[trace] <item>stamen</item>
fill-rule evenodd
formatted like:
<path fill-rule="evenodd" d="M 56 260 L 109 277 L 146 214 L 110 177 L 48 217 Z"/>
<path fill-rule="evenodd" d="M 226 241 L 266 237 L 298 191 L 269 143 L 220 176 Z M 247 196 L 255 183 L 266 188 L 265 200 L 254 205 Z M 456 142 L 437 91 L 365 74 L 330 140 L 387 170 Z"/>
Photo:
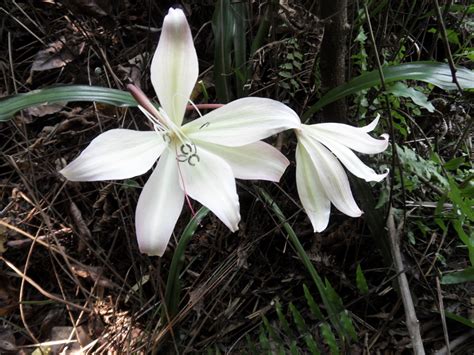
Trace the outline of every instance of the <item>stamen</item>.
<path fill-rule="evenodd" d="M 158 131 L 166 132 L 168 129 L 159 121 L 143 107 L 140 104 L 138 107 L 149 121 L 150 121 L 153 126 L 156 132 L 158 126 Z"/>
<path fill-rule="evenodd" d="M 188 99 L 188 101 L 198 113 L 201 118 L 203 116 L 198 108 L 191 99 Z"/>
<path fill-rule="evenodd" d="M 189 140 L 169 117 L 165 111 L 160 108 L 160 113 L 164 119 L 168 122 L 167 127 L 173 132 L 176 137 L 181 143 L 181 144 L 185 144 L 190 141 Z"/>
<path fill-rule="evenodd" d="M 191 202 L 187 193 L 185 184 L 184 180 L 180 167 L 180 163 L 178 159 L 178 158 L 176 160 L 177 164 L 178 172 L 181 183 L 182 187 L 183 185 L 183 190 L 185 195 L 185 199 L 188 206 L 191 212 L 193 219 L 196 215 L 196 213 L 193 208 Z M 177 158 L 178 156 L 178 152 L 177 149 L 176 144 L 175 147 L 175 151 Z"/>

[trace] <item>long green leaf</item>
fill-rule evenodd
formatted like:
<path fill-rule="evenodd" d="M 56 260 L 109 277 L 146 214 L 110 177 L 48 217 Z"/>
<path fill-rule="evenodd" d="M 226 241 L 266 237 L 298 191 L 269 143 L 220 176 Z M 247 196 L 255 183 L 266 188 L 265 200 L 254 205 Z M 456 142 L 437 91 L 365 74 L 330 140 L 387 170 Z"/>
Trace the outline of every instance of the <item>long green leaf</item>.
<path fill-rule="evenodd" d="M 325 342 L 329 345 L 331 355 L 337 355 L 341 352 L 339 352 L 339 347 L 336 340 L 335 336 L 330 327 L 328 323 L 323 322 L 320 326 L 322 336 Z"/>
<path fill-rule="evenodd" d="M 232 9 L 235 19 L 235 23 L 233 36 L 234 56 L 234 62 L 236 81 L 236 89 L 237 97 L 239 98 L 244 96 L 244 87 L 248 78 L 248 72 L 246 63 L 247 61 L 247 49 L 246 34 L 248 18 L 247 11 L 247 4 L 244 2 L 232 3 Z"/>
<path fill-rule="evenodd" d="M 181 289 L 180 278 L 180 274 L 184 264 L 186 248 L 197 228 L 202 220 L 210 211 L 205 207 L 201 207 L 189 222 L 182 234 L 176 247 L 171 263 L 166 286 L 165 295 L 166 310 L 163 309 L 162 319 L 167 319 L 166 316 L 172 317 L 177 313 L 180 300 Z"/>
<path fill-rule="evenodd" d="M 0 99 L 0 122 L 9 120 L 19 111 L 34 106 L 45 104 L 50 104 L 64 102 L 96 102 L 108 104 L 121 107 L 134 107 L 138 104 L 129 92 L 103 87 L 80 85 L 67 85 L 35 90 L 26 93 L 10 96 Z"/>
<path fill-rule="evenodd" d="M 445 90 L 454 90 L 458 88 L 452 81 L 452 75 L 448 64 L 436 62 L 415 62 L 383 67 L 384 81 L 388 83 L 403 80 L 417 80 L 429 83 Z M 317 103 L 313 105 L 303 114 L 302 119 L 305 120 L 323 107 L 344 97 L 375 86 L 380 85 L 380 76 L 377 70 L 364 73 L 344 84 L 331 90 L 322 97 Z M 474 71 L 458 66 L 456 74 L 458 82 L 463 89 L 470 89 L 474 88 Z"/>
<path fill-rule="evenodd" d="M 230 82 L 232 70 L 231 67 L 231 52 L 232 48 L 235 19 L 231 9 L 230 0 L 218 0 L 215 9 L 212 21 L 212 27 L 215 41 L 214 66 L 214 78 L 217 97 L 223 104 L 232 100 L 232 93 L 230 87 Z"/>
<path fill-rule="evenodd" d="M 441 282 L 443 284 L 456 284 L 468 282 L 473 282 L 474 280 L 474 267 L 469 267 L 463 270 L 443 275 Z"/>

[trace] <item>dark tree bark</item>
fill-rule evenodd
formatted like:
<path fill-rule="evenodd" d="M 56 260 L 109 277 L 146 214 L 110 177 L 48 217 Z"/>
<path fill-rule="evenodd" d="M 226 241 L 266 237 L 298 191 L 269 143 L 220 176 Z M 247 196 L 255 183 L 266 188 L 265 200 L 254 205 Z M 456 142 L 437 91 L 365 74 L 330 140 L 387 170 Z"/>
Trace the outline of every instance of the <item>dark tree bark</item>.
<path fill-rule="evenodd" d="M 326 22 L 320 53 L 321 90 L 323 94 L 332 89 L 346 82 L 346 71 L 345 62 L 347 50 L 347 36 L 348 32 L 347 13 L 347 0 L 322 0 L 320 6 L 320 18 Z M 346 122 L 347 110 L 345 99 L 341 99 L 325 107 L 322 112 L 322 117 L 323 121 L 330 121 L 343 123 Z"/>

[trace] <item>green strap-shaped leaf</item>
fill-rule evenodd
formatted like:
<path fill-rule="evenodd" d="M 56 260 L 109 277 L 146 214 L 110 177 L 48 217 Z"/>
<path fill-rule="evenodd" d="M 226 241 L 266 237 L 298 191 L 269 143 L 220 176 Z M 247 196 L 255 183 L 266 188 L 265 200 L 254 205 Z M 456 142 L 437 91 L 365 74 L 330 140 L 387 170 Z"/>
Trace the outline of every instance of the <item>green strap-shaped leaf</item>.
<path fill-rule="evenodd" d="M 456 284 L 468 282 L 473 282 L 474 280 L 474 267 L 469 267 L 463 270 L 443 275 L 441 282 L 443 284 Z"/>
<path fill-rule="evenodd" d="M 332 331 L 330 325 L 325 322 L 323 322 L 320 326 L 322 336 L 325 342 L 326 342 L 330 349 L 330 353 L 333 355 L 337 355 L 340 353 L 338 344 L 334 334 Z"/>
<path fill-rule="evenodd" d="M 235 24 L 235 19 L 230 2 L 230 0 L 218 0 L 216 4 L 212 22 L 212 27 L 215 39 L 214 68 L 214 79 L 218 98 L 222 103 L 226 103 L 232 100 L 232 94 L 230 86 L 230 76 L 232 72 L 232 57 L 231 55 L 232 49 L 234 28 Z"/>
<path fill-rule="evenodd" d="M 166 286 L 165 295 L 166 311 L 164 308 L 162 315 L 163 319 L 171 318 L 178 313 L 178 308 L 181 297 L 181 291 L 180 274 L 185 262 L 185 254 L 186 248 L 194 235 L 203 218 L 205 218 L 209 212 L 207 208 L 203 206 L 197 212 L 191 220 L 189 221 L 180 238 L 174 252 L 170 267 Z"/>
<path fill-rule="evenodd" d="M 131 106 L 137 106 L 137 102 L 134 99 L 131 94 L 125 91 L 103 87 L 90 86 L 84 85 L 69 85 L 67 86 L 60 86 L 36 90 L 26 93 L 10 96 L 0 99 L 0 122 L 9 120 L 19 111 L 30 107 L 45 104 L 50 104 L 64 102 L 76 102 L 80 101 L 87 102 L 98 102 L 122 107 Z"/>
<path fill-rule="evenodd" d="M 324 318 L 321 312 L 319 307 L 316 303 L 306 284 L 303 284 L 304 292 L 305 297 L 310 308 L 311 313 L 318 319 L 320 320 L 324 320 Z"/>
<path fill-rule="evenodd" d="M 367 294 L 368 292 L 369 291 L 367 282 L 364 274 L 360 265 L 360 264 L 357 265 L 356 274 L 356 284 L 358 289 L 361 294 Z"/>
<path fill-rule="evenodd" d="M 445 90 L 454 90 L 458 88 L 452 80 L 451 71 L 448 64 L 436 62 L 414 62 L 384 67 L 383 70 L 385 83 L 389 83 L 402 80 L 417 80 L 429 83 Z M 310 107 L 303 115 L 303 121 L 325 106 L 344 97 L 375 86 L 380 85 L 380 76 L 377 70 L 364 73 L 348 82 L 329 91 L 315 104 Z M 461 67 L 457 67 L 456 77 L 462 89 L 470 89 L 474 88 L 474 71 Z"/>

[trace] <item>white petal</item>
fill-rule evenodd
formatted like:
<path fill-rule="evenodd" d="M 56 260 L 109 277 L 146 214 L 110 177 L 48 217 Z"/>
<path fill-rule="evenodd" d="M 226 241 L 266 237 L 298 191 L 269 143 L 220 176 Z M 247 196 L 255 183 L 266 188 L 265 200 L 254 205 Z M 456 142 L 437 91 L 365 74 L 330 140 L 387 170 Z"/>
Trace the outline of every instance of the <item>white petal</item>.
<path fill-rule="evenodd" d="M 113 129 L 101 134 L 93 140 L 85 150 L 72 162 L 59 172 L 69 180 L 74 181 L 95 181 L 130 178 L 143 174 L 151 168 L 167 145 L 159 133 L 152 131 L 144 132 L 124 129 Z"/>
<path fill-rule="evenodd" d="M 347 215 L 354 217 L 359 217 L 362 213 L 355 201 L 352 194 L 347 176 L 342 166 L 333 154 L 319 142 L 304 135 L 304 133 L 300 133 L 298 136 L 299 143 L 303 145 L 311 158 L 315 167 L 316 173 L 327 196 L 337 209 Z"/>
<path fill-rule="evenodd" d="M 296 150 L 296 178 L 298 194 L 301 202 L 313 226 L 315 232 L 321 232 L 327 227 L 330 215 L 330 202 L 324 191 L 324 189 L 321 183 L 316 169 L 304 146 L 298 143 Z"/>
<path fill-rule="evenodd" d="M 293 110 L 280 102 L 274 100 L 263 98 L 248 97 L 236 100 L 205 115 L 204 116 L 185 125 L 183 130 L 190 138 L 227 146 L 240 146 L 255 142 L 262 139 L 287 129 L 296 128 L 300 127 L 301 123 L 299 118 Z"/>
<path fill-rule="evenodd" d="M 384 173 L 378 174 L 372 169 L 366 165 L 348 148 L 344 145 L 330 139 L 325 136 L 320 136 L 318 140 L 328 148 L 331 152 L 335 154 L 345 167 L 354 175 L 367 181 L 376 181 L 378 182 L 384 179 L 387 175 L 388 171 Z"/>
<path fill-rule="evenodd" d="M 239 202 L 235 184 L 235 179 L 231 168 L 223 159 L 209 152 L 200 146 L 196 146 L 195 156 L 179 164 L 179 167 L 182 179 L 181 180 L 183 191 L 193 199 L 198 201 L 209 209 L 234 233 L 238 229 L 238 224 L 240 220 Z M 178 159 L 182 160 L 179 156 Z"/>
<path fill-rule="evenodd" d="M 140 195 L 137 205 L 135 219 L 138 244 L 141 252 L 150 255 L 155 255 L 162 256 L 165 251 L 177 220 L 180 215 L 184 201 L 184 194 L 179 184 L 178 164 L 172 151 L 166 150 L 160 159 L 154 171 L 145 185 Z"/>
<path fill-rule="evenodd" d="M 164 20 L 161 34 L 159 42 L 151 64 L 151 80 L 158 97 L 160 103 L 164 110 L 176 125 L 180 126 L 184 116 L 185 108 L 198 77 L 198 60 L 190 29 L 185 16 L 182 10 L 171 8 Z"/>
<path fill-rule="evenodd" d="M 370 132 L 374 130 L 378 124 L 378 123 L 380 119 L 380 115 L 378 113 L 377 115 L 373 121 L 367 125 L 365 126 L 360 127 L 358 128 L 365 132 Z"/>
<path fill-rule="evenodd" d="M 379 153 L 385 150 L 388 146 L 388 135 L 385 134 L 381 135 L 382 139 L 375 139 L 366 133 L 375 128 L 375 124 L 379 121 L 377 117 L 370 125 L 363 127 L 353 127 L 349 125 L 334 123 L 323 123 L 306 126 L 307 130 L 317 139 L 320 140 L 324 137 L 331 139 L 340 143 L 352 149 L 361 153 L 370 154 Z"/>
<path fill-rule="evenodd" d="M 250 180 L 262 180 L 278 182 L 289 164 L 288 159 L 275 148 L 268 144 L 260 141 L 243 146 L 235 147 L 229 147 L 198 141 L 198 145 L 215 154 L 224 159 L 230 166 L 236 178 Z"/>

